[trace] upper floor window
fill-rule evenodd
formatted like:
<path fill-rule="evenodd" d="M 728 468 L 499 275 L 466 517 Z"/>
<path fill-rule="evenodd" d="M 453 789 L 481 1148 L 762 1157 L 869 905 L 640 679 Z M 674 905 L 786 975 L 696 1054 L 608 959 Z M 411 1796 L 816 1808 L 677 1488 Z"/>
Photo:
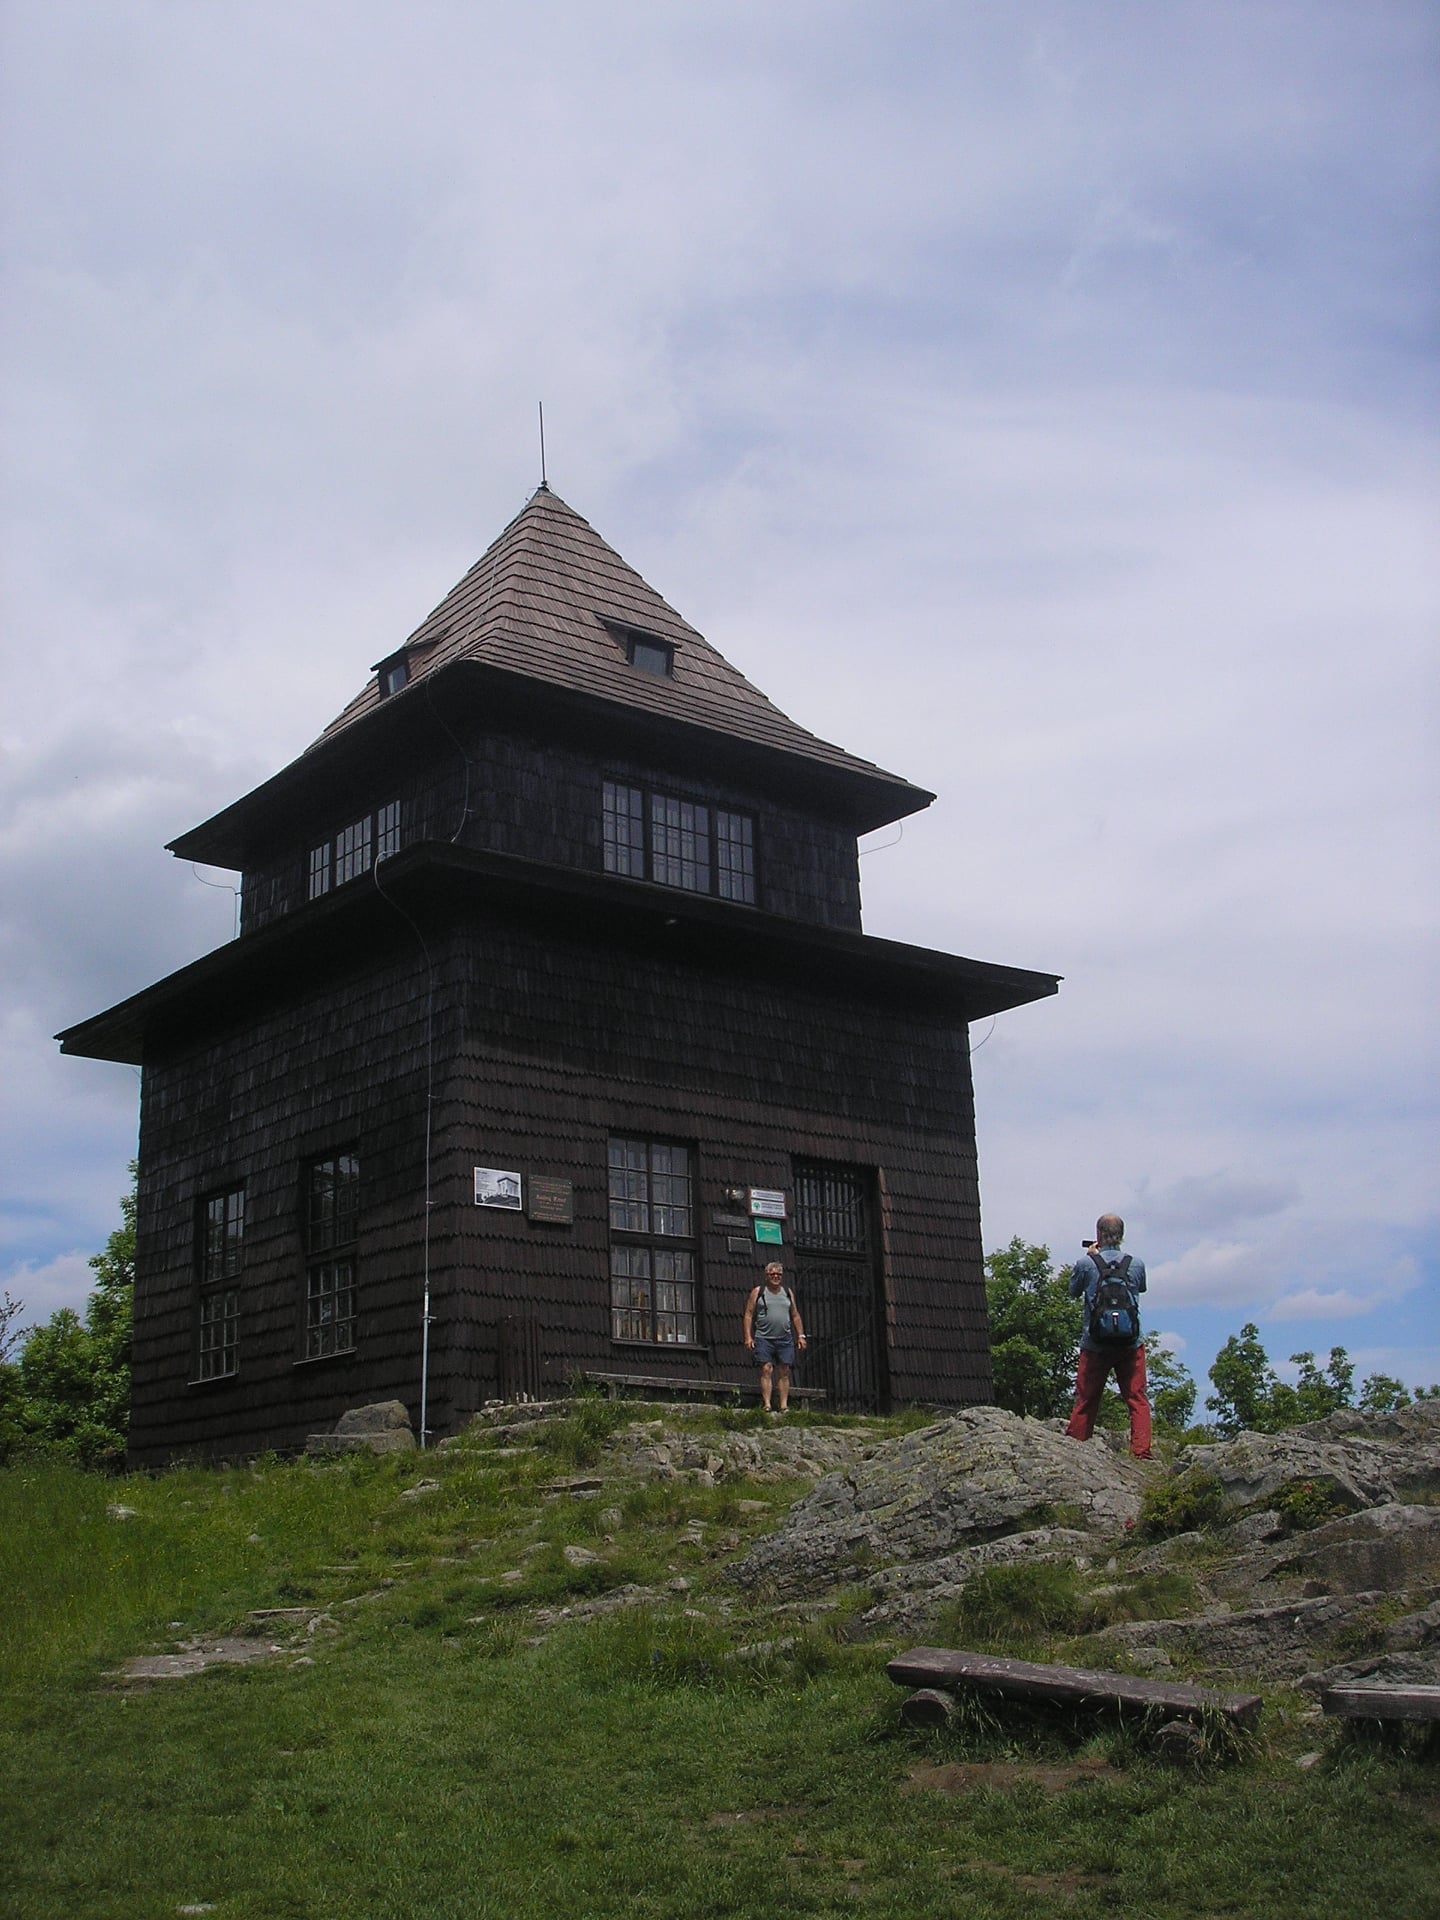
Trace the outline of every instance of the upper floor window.
<path fill-rule="evenodd" d="M 376 860 L 388 858 L 399 851 L 401 842 L 401 802 L 394 801 L 381 808 L 376 815 Z"/>
<path fill-rule="evenodd" d="M 245 1193 L 242 1187 L 206 1197 L 203 1203 L 203 1233 L 201 1249 L 201 1284 L 217 1284 L 238 1275 L 242 1266 L 245 1216 Z"/>
<path fill-rule="evenodd" d="M 306 1254 L 305 1357 L 310 1360 L 355 1350 L 356 1300 L 355 1244 L 358 1236 L 359 1162 L 354 1153 L 342 1152 L 308 1164 L 304 1185 L 304 1234 Z"/>
<path fill-rule="evenodd" d="M 242 1187 L 206 1196 L 201 1202 L 197 1253 L 198 1307 L 197 1378 L 202 1381 L 227 1377 L 238 1372 L 239 1278 L 243 1264 L 245 1193 Z"/>
<path fill-rule="evenodd" d="M 346 826 L 334 838 L 312 848 L 309 856 L 308 897 L 313 900 L 328 892 L 333 884 L 338 886 L 369 871 L 377 859 L 383 859 L 399 851 L 402 841 L 403 818 L 401 801 L 394 801 Z"/>
<path fill-rule="evenodd" d="M 335 842 L 335 882 L 337 886 L 369 870 L 372 864 L 372 819 L 368 815 L 341 831 Z"/>
<path fill-rule="evenodd" d="M 609 781 L 604 783 L 603 810 L 604 865 L 606 871 L 748 904 L 755 903 L 755 822 L 749 815 Z"/>

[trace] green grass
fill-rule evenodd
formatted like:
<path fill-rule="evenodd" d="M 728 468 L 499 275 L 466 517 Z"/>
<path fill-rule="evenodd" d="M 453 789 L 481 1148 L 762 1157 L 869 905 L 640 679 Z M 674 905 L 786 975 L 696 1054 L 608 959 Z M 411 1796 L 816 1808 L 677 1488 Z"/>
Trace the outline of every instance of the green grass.
<path fill-rule="evenodd" d="M 426 1456 L 284 1464 L 107 1481 L 47 1467 L 0 1473 L 0 1647 L 6 1820 L 0 1830 L 0 1913 L 41 1920 L 144 1920 L 207 1904 L 221 1920 L 608 1920 L 608 1916 L 955 1916 L 1243 1915 L 1268 1920 L 1440 1914 L 1433 1865 L 1437 1769 L 1400 1752 L 1339 1743 L 1319 1768 L 1294 1765 L 1325 1733 L 1292 1717 L 1299 1702 L 1277 1696 L 1263 1737 L 1237 1763 L 1182 1775 L 1148 1758 L 1131 1730 L 1076 1719 L 977 1712 L 937 1735 L 904 1730 L 880 1650 L 847 1639 L 861 1593 L 814 1621 L 749 1613 L 723 1566 L 794 1497 L 796 1488 L 615 1484 L 594 1501 L 544 1498 L 572 1438 L 499 1460 L 485 1445 Z M 136 1689 L 104 1677 L 126 1654 L 174 1644 L 182 1631 L 236 1629 L 252 1607 L 321 1605 L 331 1622 L 271 1663 Z M 541 1630 L 534 1610 L 590 1597 L 624 1577 L 661 1590 L 658 1603 Z M 916 1786 L 917 1769 L 978 1768 L 957 1794 Z M 1036 1769 L 1086 1761 L 1072 1785 L 1047 1784 Z M 566 1544 L 602 1553 L 599 1570 L 565 1561 Z M 1035 1617 L 1061 1602 L 1011 1588 Z M 440 1488 L 405 1497 L 425 1477 Z"/>

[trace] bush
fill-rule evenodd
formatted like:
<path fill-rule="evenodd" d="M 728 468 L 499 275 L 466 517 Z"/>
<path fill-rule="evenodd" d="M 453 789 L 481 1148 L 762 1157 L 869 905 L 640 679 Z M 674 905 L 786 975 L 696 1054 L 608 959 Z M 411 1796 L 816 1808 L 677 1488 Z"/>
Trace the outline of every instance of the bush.
<path fill-rule="evenodd" d="M 1289 1531 L 1311 1530 L 1344 1513 L 1353 1510 L 1353 1504 L 1338 1487 L 1329 1482 L 1306 1480 L 1291 1480 L 1278 1489 L 1269 1504 L 1279 1513 Z"/>
<path fill-rule="evenodd" d="M 1156 1540 L 1216 1526 L 1224 1516 L 1225 1505 L 1223 1489 L 1218 1479 L 1197 1468 L 1190 1468 L 1175 1477 L 1146 1486 L 1135 1531 L 1141 1539 Z"/>

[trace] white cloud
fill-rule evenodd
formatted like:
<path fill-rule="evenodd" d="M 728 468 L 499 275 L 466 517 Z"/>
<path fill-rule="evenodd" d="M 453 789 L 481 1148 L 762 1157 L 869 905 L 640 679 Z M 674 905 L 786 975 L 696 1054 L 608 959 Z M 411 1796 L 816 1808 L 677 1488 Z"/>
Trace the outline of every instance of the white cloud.
<path fill-rule="evenodd" d="M 1148 1350 L 1167 1350 L 1176 1360 L 1183 1361 L 1189 1343 L 1182 1334 L 1169 1331 L 1147 1332 L 1144 1339 Z"/>
<path fill-rule="evenodd" d="M 1270 1305 L 1269 1316 L 1276 1321 L 1337 1319 L 1365 1315 L 1412 1293 L 1421 1285 L 1422 1278 L 1416 1260 L 1407 1257 L 1395 1261 L 1377 1276 L 1372 1286 L 1364 1289 L 1312 1287 L 1285 1294 Z"/>
<path fill-rule="evenodd" d="M 1265 1270 L 1263 1260 L 1255 1243 L 1235 1241 L 1221 1242 L 1209 1241 L 1192 1246 L 1180 1260 L 1159 1262 L 1148 1274 L 1149 1288 L 1172 1306 L 1202 1300 L 1208 1304 L 1237 1303 L 1253 1305 L 1257 1292 L 1257 1275 Z"/>
<path fill-rule="evenodd" d="M 61 1307 L 78 1308 L 93 1288 L 95 1278 L 83 1253 L 71 1252 L 59 1255 L 42 1264 L 23 1262 L 0 1274 L 0 1290 L 23 1305 L 24 1311 L 15 1324 L 17 1329 L 43 1324 Z"/>

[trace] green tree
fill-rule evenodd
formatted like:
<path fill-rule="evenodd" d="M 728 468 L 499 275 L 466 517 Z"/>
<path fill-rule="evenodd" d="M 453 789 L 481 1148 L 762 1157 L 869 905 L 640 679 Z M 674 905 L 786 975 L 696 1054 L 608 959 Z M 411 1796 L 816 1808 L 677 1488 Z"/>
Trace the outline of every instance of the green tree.
<path fill-rule="evenodd" d="M 23 1303 L 12 1299 L 7 1290 L 0 1295 L 0 1366 L 7 1365 L 19 1340 L 21 1331 L 17 1323 L 24 1310 Z"/>
<path fill-rule="evenodd" d="M 1214 1423 L 1221 1436 L 1232 1436 L 1243 1430 L 1271 1432 L 1275 1390 L 1279 1383 L 1266 1354 L 1255 1323 L 1245 1323 L 1239 1336 L 1229 1336 L 1208 1372 L 1215 1392 L 1206 1398 L 1205 1407 L 1216 1416 Z"/>
<path fill-rule="evenodd" d="M 1067 1414 L 1071 1403 L 1080 1330 L 1078 1305 L 1068 1297 L 1068 1271 L 1052 1269 L 1049 1247 L 1024 1243 L 1018 1236 L 986 1259 L 986 1288 L 991 1334 L 991 1354 L 996 1404 L 1017 1414 L 1048 1418 Z"/>
<path fill-rule="evenodd" d="M 1169 1348 L 1146 1341 L 1147 1375 L 1154 1422 L 1158 1429 L 1174 1434 L 1183 1433 L 1191 1424 L 1198 1388 L 1192 1376 Z"/>
<path fill-rule="evenodd" d="M 1397 1411 L 1411 1404 L 1411 1394 L 1398 1378 L 1380 1372 L 1365 1377 L 1357 1404 L 1362 1410 L 1375 1413 L 1387 1413 Z"/>
<path fill-rule="evenodd" d="M 1292 1363 L 1300 1366 L 1300 1378 L 1294 1389 L 1296 1420 L 1286 1420 L 1283 1424 L 1298 1424 L 1322 1418 L 1352 1404 L 1354 1368 L 1344 1347 L 1332 1347 L 1324 1372 L 1317 1367 L 1313 1353 L 1308 1351 L 1290 1356 Z"/>
<path fill-rule="evenodd" d="M 11 1359 L 22 1332 L 17 1323 L 24 1311 L 23 1302 L 15 1301 L 6 1290 L 0 1298 L 0 1462 L 9 1456 L 20 1437 L 19 1419 L 22 1397 L 19 1367 Z"/>
<path fill-rule="evenodd" d="M 1313 1351 L 1292 1354 L 1289 1361 L 1300 1370 L 1294 1385 L 1280 1380 L 1272 1369 L 1254 1323 L 1246 1323 L 1239 1336 L 1231 1336 L 1217 1356 L 1209 1376 L 1217 1391 L 1205 1401 L 1207 1408 L 1216 1414 L 1215 1428 L 1226 1437 L 1242 1431 L 1275 1432 L 1323 1418 L 1354 1403 L 1354 1365 L 1343 1347 L 1332 1347 L 1323 1370 L 1317 1363 Z M 1377 1394 L 1389 1387 L 1405 1391 L 1399 1384 L 1378 1376 Z"/>
<path fill-rule="evenodd" d="M 123 1457 L 128 1422 L 135 1243 L 136 1194 L 134 1185 L 121 1202 L 122 1224 L 108 1238 L 105 1249 L 88 1262 L 97 1279 L 82 1317 L 69 1307 L 57 1310 L 45 1324 L 31 1328 L 23 1338 L 11 1388 L 8 1420 L 10 1444 L 52 1445 L 87 1466 L 106 1465 Z M 133 1183 L 137 1169 L 133 1161 L 130 1169 Z"/>

